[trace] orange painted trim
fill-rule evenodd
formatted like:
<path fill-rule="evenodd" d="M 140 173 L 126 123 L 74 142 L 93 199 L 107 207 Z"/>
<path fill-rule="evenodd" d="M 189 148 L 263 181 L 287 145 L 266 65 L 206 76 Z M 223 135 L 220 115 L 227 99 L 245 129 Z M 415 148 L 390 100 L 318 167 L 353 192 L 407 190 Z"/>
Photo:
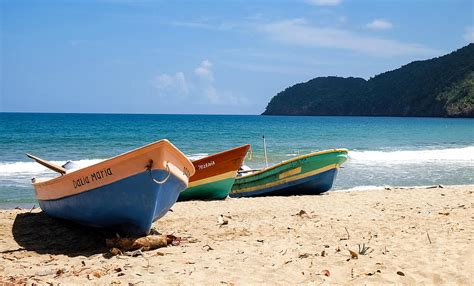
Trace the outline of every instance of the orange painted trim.
<path fill-rule="evenodd" d="M 235 171 L 236 176 L 238 170 L 241 166 L 248 151 L 251 145 L 247 144 L 242 146 L 228 150 L 197 160 L 193 161 L 193 164 L 196 170 L 195 174 L 190 178 L 190 182 L 192 182 L 204 179 L 226 173 L 231 171 Z"/>
<path fill-rule="evenodd" d="M 171 171 L 170 172 L 188 185 L 189 177 L 195 173 L 195 169 L 192 163 L 183 153 L 167 140 L 161 140 L 136 149 L 87 167 L 76 170 L 59 177 L 44 181 L 33 183 L 37 200 L 52 200 L 74 195 L 104 186 L 136 174 L 146 171 L 149 160 L 153 160 L 152 170 L 160 169 L 165 171 L 167 163 Z"/>

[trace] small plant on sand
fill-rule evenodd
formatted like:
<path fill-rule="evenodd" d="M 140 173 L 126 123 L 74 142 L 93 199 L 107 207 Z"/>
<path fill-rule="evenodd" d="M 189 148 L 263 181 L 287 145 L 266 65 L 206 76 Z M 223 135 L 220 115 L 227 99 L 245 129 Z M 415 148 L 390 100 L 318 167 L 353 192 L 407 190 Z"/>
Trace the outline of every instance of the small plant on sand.
<path fill-rule="evenodd" d="M 366 255 L 371 253 L 375 250 L 373 249 L 365 246 L 365 244 L 364 242 L 361 246 L 359 243 L 358 248 L 358 253 L 361 255 Z"/>

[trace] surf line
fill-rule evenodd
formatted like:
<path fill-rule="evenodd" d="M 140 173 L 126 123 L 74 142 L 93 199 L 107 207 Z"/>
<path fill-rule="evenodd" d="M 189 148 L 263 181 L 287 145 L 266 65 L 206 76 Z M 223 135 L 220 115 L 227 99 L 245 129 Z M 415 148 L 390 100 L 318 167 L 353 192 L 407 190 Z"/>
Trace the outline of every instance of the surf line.
<path fill-rule="evenodd" d="M 82 177 L 78 179 L 74 179 L 72 182 L 75 189 L 86 185 L 92 182 L 94 182 L 100 180 L 109 176 L 113 175 L 111 168 L 108 168 L 94 172 L 87 176 Z"/>

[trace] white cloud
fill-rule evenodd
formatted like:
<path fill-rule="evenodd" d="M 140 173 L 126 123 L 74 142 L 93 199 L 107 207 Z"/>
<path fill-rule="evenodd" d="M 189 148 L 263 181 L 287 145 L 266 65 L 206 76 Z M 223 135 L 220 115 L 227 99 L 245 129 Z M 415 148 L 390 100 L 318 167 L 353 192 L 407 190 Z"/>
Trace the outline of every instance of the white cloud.
<path fill-rule="evenodd" d="M 226 31 L 234 29 L 237 25 L 233 23 L 229 22 L 226 22 L 212 21 L 209 19 L 201 19 L 203 20 L 191 21 L 174 21 L 170 23 L 172 26 L 181 27 L 192 28 L 203 29 L 221 31 Z"/>
<path fill-rule="evenodd" d="M 319 47 L 349 50 L 366 53 L 371 55 L 382 56 L 415 55 L 432 55 L 437 53 L 437 51 L 427 48 L 420 44 L 404 43 L 399 41 L 360 35 L 350 31 L 341 29 L 312 26 L 303 19 L 289 19 L 260 25 L 258 29 L 274 40 L 285 44 L 301 46 L 310 48 L 315 47 Z"/>
<path fill-rule="evenodd" d="M 214 104 L 218 103 L 220 100 L 218 93 L 214 85 L 214 77 L 212 69 L 213 64 L 207 59 L 201 62 L 199 66 L 194 69 L 194 73 L 200 80 L 200 84 L 201 86 L 200 91 L 208 102 Z"/>
<path fill-rule="evenodd" d="M 470 26 L 465 28 L 465 33 L 464 31 L 463 37 L 466 41 L 470 43 L 474 43 L 474 26 Z"/>
<path fill-rule="evenodd" d="M 210 85 L 206 87 L 205 87 L 203 91 L 206 98 L 209 102 L 215 104 L 219 102 L 220 100 L 219 95 L 218 97 L 217 91 L 215 87 L 211 85 Z"/>
<path fill-rule="evenodd" d="M 198 87 L 199 90 L 197 91 L 203 100 L 205 102 L 211 104 L 221 104 L 225 103 L 226 99 L 222 97 L 222 96 L 217 90 L 214 84 L 214 75 L 212 69 L 213 65 L 210 61 L 206 59 L 201 62 L 199 66 L 194 69 L 195 74 L 199 80 Z"/>
<path fill-rule="evenodd" d="M 154 78 L 152 82 L 153 86 L 158 90 L 160 95 L 167 96 L 171 99 L 176 99 L 175 95 L 182 95 L 178 100 L 183 100 L 184 96 L 187 96 L 187 100 L 195 100 L 194 103 L 203 104 L 238 106 L 241 105 L 249 105 L 249 100 L 242 96 L 238 96 L 230 92 L 222 92 L 217 89 L 215 85 L 214 73 L 212 69 L 213 65 L 210 61 L 206 59 L 201 62 L 194 70 L 195 77 L 190 80 L 187 80 L 184 72 L 179 72 L 174 75 L 162 74 Z"/>
<path fill-rule="evenodd" d="M 209 60 L 205 59 L 207 60 L 203 60 L 201 63 L 194 71 L 197 76 L 204 79 L 208 80 L 212 82 L 214 79 L 212 71 L 212 64 Z"/>
<path fill-rule="evenodd" d="M 209 29 L 213 28 L 212 26 L 207 23 L 203 22 L 191 22 L 179 21 L 175 21 L 171 23 L 174 26 L 184 27 L 193 28 L 200 28 Z"/>
<path fill-rule="evenodd" d="M 189 93 L 189 89 L 187 81 L 183 72 L 179 72 L 174 75 L 162 74 L 155 77 L 152 83 L 154 87 L 158 89 L 161 92 L 173 92 L 179 95 L 186 95 Z"/>
<path fill-rule="evenodd" d="M 306 0 L 307 3 L 312 5 L 319 6 L 335 6 L 339 5 L 342 1 L 340 0 Z"/>
<path fill-rule="evenodd" d="M 366 25 L 366 26 L 368 29 L 377 30 L 382 30 L 391 29 L 393 26 L 393 24 L 389 21 L 382 19 L 376 19 L 374 20 Z"/>

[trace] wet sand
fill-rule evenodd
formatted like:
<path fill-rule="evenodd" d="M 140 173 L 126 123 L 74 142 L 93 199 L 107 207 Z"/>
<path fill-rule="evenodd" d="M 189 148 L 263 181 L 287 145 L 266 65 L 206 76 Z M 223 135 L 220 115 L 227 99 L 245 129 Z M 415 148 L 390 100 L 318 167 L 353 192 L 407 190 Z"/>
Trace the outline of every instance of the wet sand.
<path fill-rule="evenodd" d="M 135 251 L 107 258 L 105 240 L 110 234 L 50 218 L 37 209 L 0 210 L 0 281 L 33 284 L 128 284 L 137 285 L 162 283 L 177 284 L 292 284 L 366 284 L 379 285 L 383 283 L 414 284 L 473 284 L 474 239 L 473 210 L 474 186 L 446 186 L 442 188 L 391 189 L 342 192 L 331 192 L 317 196 L 272 197 L 203 202 L 181 202 L 174 205 L 171 212 L 153 225 L 158 232 L 182 237 L 179 245 L 148 251 Z M 220 214 L 228 224 L 218 223 Z"/>

